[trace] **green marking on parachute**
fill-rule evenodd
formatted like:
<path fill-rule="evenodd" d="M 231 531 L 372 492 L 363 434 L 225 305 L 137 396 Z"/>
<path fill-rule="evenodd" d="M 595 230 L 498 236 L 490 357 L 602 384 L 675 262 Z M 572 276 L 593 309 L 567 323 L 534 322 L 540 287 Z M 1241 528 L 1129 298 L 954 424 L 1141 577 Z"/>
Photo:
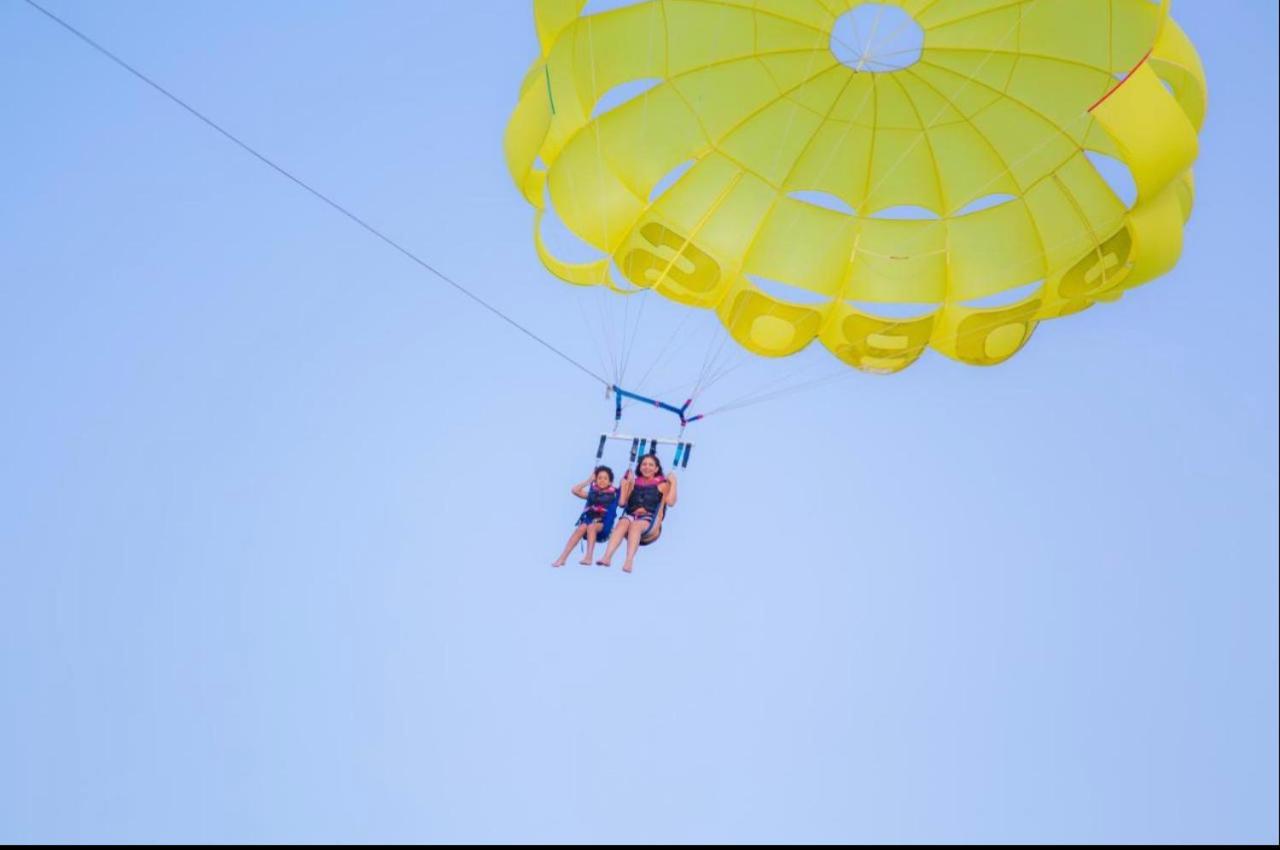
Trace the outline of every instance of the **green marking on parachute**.
<path fill-rule="evenodd" d="M 544 65 L 548 98 L 552 115 L 556 115 L 556 110 L 552 90 L 548 65 Z"/>

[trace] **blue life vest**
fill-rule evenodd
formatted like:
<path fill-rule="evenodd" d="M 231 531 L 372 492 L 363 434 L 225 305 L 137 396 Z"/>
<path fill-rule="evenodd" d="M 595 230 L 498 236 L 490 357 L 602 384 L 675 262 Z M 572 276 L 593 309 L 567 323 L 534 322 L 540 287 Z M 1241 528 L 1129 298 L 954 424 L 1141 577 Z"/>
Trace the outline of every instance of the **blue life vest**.
<path fill-rule="evenodd" d="M 653 479 L 636 479 L 626 506 L 627 515 L 633 515 L 640 509 L 644 510 L 644 516 L 652 519 L 656 516 L 665 496 L 658 486 L 665 482 L 665 477 L 660 476 Z"/>
<path fill-rule="evenodd" d="M 591 484 L 585 502 L 585 508 L 579 518 L 579 524 L 602 523 L 601 536 L 606 537 L 610 534 L 613 526 L 620 494 L 618 489 L 612 486 L 604 491 Z"/>

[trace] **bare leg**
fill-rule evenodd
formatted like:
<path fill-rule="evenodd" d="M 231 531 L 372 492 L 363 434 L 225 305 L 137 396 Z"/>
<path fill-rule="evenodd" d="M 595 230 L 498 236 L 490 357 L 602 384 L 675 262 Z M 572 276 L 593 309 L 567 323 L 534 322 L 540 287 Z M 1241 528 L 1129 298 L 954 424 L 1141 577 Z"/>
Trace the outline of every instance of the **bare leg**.
<path fill-rule="evenodd" d="M 591 565 L 593 561 L 593 554 L 598 532 L 602 529 L 602 523 L 593 523 L 586 527 L 586 550 L 583 559 L 578 562 L 583 565 Z"/>
<path fill-rule="evenodd" d="M 568 556 L 574 547 L 582 538 L 585 532 L 585 526 L 578 524 L 570 536 L 567 544 L 560 556 L 552 565 L 554 567 L 559 567 L 564 565 Z"/>
<path fill-rule="evenodd" d="M 627 517 L 618 520 L 614 527 L 612 534 L 606 548 L 605 555 L 597 564 L 606 567 L 611 566 L 611 560 L 618 547 L 619 547 L 628 528 L 633 524 Z"/>
<path fill-rule="evenodd" d="M 632 522 L 627 531 L 627 551 L 622 570 L 628 573 L 632 572 L 634 557 L 639 545 L 639 541 L 643 534 L 647 529 L 648 525 L 643 523 L 636 522 Z"/>

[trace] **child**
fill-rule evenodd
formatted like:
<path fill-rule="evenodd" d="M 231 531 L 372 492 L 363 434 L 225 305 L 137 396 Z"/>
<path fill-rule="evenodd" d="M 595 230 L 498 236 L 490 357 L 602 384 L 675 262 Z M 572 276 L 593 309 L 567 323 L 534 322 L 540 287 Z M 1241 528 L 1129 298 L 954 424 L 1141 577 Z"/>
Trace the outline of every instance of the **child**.
<path fill-rule="evenodd" d="M 557 567 L 563 566 L 574 546 L 586 536 L 586 555 L 579 563 L 588 566 L 592 564 L 594 548 L 598 535 L 607 533 L 612 524 L 618 498 L 618 491 L 613 485 L 613 472 L 608 466 L 597 466 L 592 477 L 572 487 L 573 495 L 586 500 L 586 508 L 581 514 L 564 550 L 552 566 Z"/>

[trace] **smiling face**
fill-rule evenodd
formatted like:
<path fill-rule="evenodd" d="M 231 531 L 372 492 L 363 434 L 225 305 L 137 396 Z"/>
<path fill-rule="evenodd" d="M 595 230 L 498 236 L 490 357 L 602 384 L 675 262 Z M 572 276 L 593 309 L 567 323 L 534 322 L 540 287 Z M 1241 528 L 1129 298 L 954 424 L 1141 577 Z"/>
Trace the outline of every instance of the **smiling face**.
<path fill-rule="evenodd" d="M 645 456 L 641 461 L 638 467 L 640 476 L 646 478 L 652 478 L 658 474 L 660 468 L 656 459 L 652 456 Z"/>
<path fill-rule="evenodd" d="M 611 472 L 605 469 L 600 469 L 596 471 L 594 479 L 595 487 L 600 490 L 605 490 L 612 486 L 613 478 Z"/>

